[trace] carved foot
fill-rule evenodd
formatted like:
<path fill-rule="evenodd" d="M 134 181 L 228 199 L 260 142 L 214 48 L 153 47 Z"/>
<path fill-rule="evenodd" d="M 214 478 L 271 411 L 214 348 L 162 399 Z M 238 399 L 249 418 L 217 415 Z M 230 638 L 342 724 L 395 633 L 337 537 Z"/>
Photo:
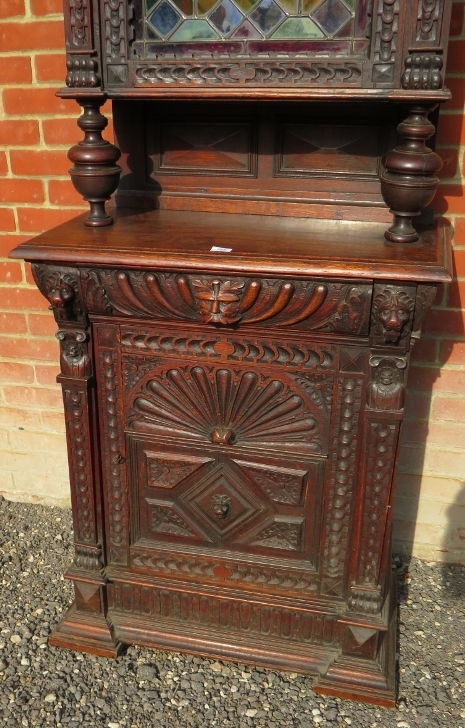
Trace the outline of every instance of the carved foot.
<path fill-rule="evenodd" d="M 425 146 L 425 142 L 434 134 L 435 129 L 426 116 L 436 107 L 418 105 L 411 108 L 408 118 L 398 126 L 398 131 L 403 143 L 387 154 L 382 160 L 385 168 L 381 176 L 381 189 L 383 197 L 394 216 L 394 223 L 385 233 L 385 239 L 395 243 L 410 243 L 418 240 L 419 236 L 412 224 L 413 218 L 421 214 L 421 212 L 433 199 L 439 180 L 434 175 L 442 168 L 442 159 L 434 152 Z"/>
<path fill-rule="evenodd" d="M 61 622 L 49 637 L 49 645 L 84 652 L 104 657 L 116 658 L 122 651 L 124 646 L 114 635 L 113 628 L 102 614 L 89 614 L 78 611 L 74 603 Z"/>
<path fill-rule="evenodd" d="M 74 164 L 69 170 L 73 184 L 76 189 L 90 205 L 90 211 L 84 221 L 85 225 L 93 227 L 107 226 L 113 224 L 113 218 L 105 211 L 105 203 L 116 189 L 118 185 L 121 169 L 116 163 L 120 156 L 120 152 L 118 148 L 102 138 L 101 132 L 109 123 L 99 110 L 104 101 L 104 97 L 98 98 L 86 98 L 78 101 L 83 108 L 83 113 L 77 122 L 79 127 L 83 130 L 85 135 L 83 140 L 69 150 L 68 157 Z"/>

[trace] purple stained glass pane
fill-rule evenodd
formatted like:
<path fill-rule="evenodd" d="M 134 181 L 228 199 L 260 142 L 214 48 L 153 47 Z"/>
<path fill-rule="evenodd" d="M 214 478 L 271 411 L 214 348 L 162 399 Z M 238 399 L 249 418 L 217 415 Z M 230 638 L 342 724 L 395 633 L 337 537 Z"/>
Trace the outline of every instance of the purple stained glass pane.
<path fill-rule="evenodd" d="M 227 35 L 233 31 L 240 23 L 244 17 L 235 5 L 229 0 L 222 0 L 215 10 L 210 14 L 209 19 L 210 21 L 222 34 Z"/>
<path fill-rule="evenodd" d="M 352 18 L 348 23 L 339 30 L 336 35 L 337 38 L 352 38 L 354 34 L 354 22 Z"/>
<path fill-rule="evenodd" d="M 246 19 L 233 34 L 231 38 L 255 39 L 258 39 L 262 37 L 258 30 Z"/>
<path fill-rule="evenodd" d="M 149 17 L 149 21 L 158 33 L 163 36 L 167 36 L 175 27 L 178 23 L 181 17 L 177 11 L 165 0 L 159 5 L 157 7 Z"/>
<path fill-rule="evenodd" d="M 334 35 L 350 19 L 351 14 L 347 7 L 339 0 L 326 0 L 311 16 L 316 19 L 325 32 L 329 35 Z"/>
<path fill-rule="evenodd" d="M 259 27 L 265 34 L 269 33 L 281 22 L 285 15 L 276 3 L 272 0 L 263 0 L 253 12 L 250 17 Z"/>

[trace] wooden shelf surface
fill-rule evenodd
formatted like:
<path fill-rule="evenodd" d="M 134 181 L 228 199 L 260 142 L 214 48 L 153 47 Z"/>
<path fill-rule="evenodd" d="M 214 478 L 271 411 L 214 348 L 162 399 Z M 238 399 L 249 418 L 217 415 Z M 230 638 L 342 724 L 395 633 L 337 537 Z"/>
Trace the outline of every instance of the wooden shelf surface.
<path fill-rule="evenodd" d="M 104 266 L 147 267 L 160 269 L 197 270 L 205 272 L 286 275 L 295 277 L 322 276 L 420 281 L 443 283 L 451 280 L 450 228 L 446 220 L 435 220 L 431 225 L 419 227 L 420 239 L 417 243 L 400 245 L 390 243 L 384 239 L 385 224 L 253 215 L 159 210 L 151 211 L 121 208 L 113 211 L 116 224 L 103 228 L 90 228 L 83 225 L 83 214 L 20 245 L 11 252 L 11 257 L 35 261 Z M 232 250 L 230 252 L 212 251 L 214 247 Z"/>

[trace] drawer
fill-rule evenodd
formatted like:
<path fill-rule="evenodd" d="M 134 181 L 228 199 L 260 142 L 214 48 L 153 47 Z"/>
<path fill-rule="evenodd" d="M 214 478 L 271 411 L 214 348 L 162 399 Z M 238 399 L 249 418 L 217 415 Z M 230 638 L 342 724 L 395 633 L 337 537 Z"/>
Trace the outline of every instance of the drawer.
<path fill-rule="evenodd" d="M 288 330 L 316 331 L 358 335 L 368 335 L 372 283 L 364 281 L 324 280 L 290 280 L 233 276 L 217 276 L 188 273 L 173 273 L 161 271 L 125 271 L 106 269 L 82 269 L 81 282 L 86 308 L 90 313 L 186 322 L 206 323 L 215 326 L 255 327 Z"/>

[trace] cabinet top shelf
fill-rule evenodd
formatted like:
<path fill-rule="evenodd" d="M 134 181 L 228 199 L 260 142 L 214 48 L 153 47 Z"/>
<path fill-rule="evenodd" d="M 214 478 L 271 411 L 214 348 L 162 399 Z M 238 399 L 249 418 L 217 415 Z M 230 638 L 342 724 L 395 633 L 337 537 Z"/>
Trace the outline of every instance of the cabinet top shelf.
<path fill-rule="evenodd" d="M 103 228 L 90 228 L 83 225 L 85 215 L 81 215 L 20 245 L 11 252 L 11 257 L 30 261 L 59 262 L 82 265 L 141 267 L 209 272 L 281 275 L 354 277 L 376 279 L 393 278 L 412 281 L 447 282 L 451 280 L 450 229 L 446 221 L 437 219 L 430 225 L 418 227 L 421 239 L 417 243 L 400 245 L 388 243 L 384 238 L 385 224 L 238 214 L 167 211 L 162 210 L 150 211 L 121 208 L 114 211 L 115 225 Z"/>

